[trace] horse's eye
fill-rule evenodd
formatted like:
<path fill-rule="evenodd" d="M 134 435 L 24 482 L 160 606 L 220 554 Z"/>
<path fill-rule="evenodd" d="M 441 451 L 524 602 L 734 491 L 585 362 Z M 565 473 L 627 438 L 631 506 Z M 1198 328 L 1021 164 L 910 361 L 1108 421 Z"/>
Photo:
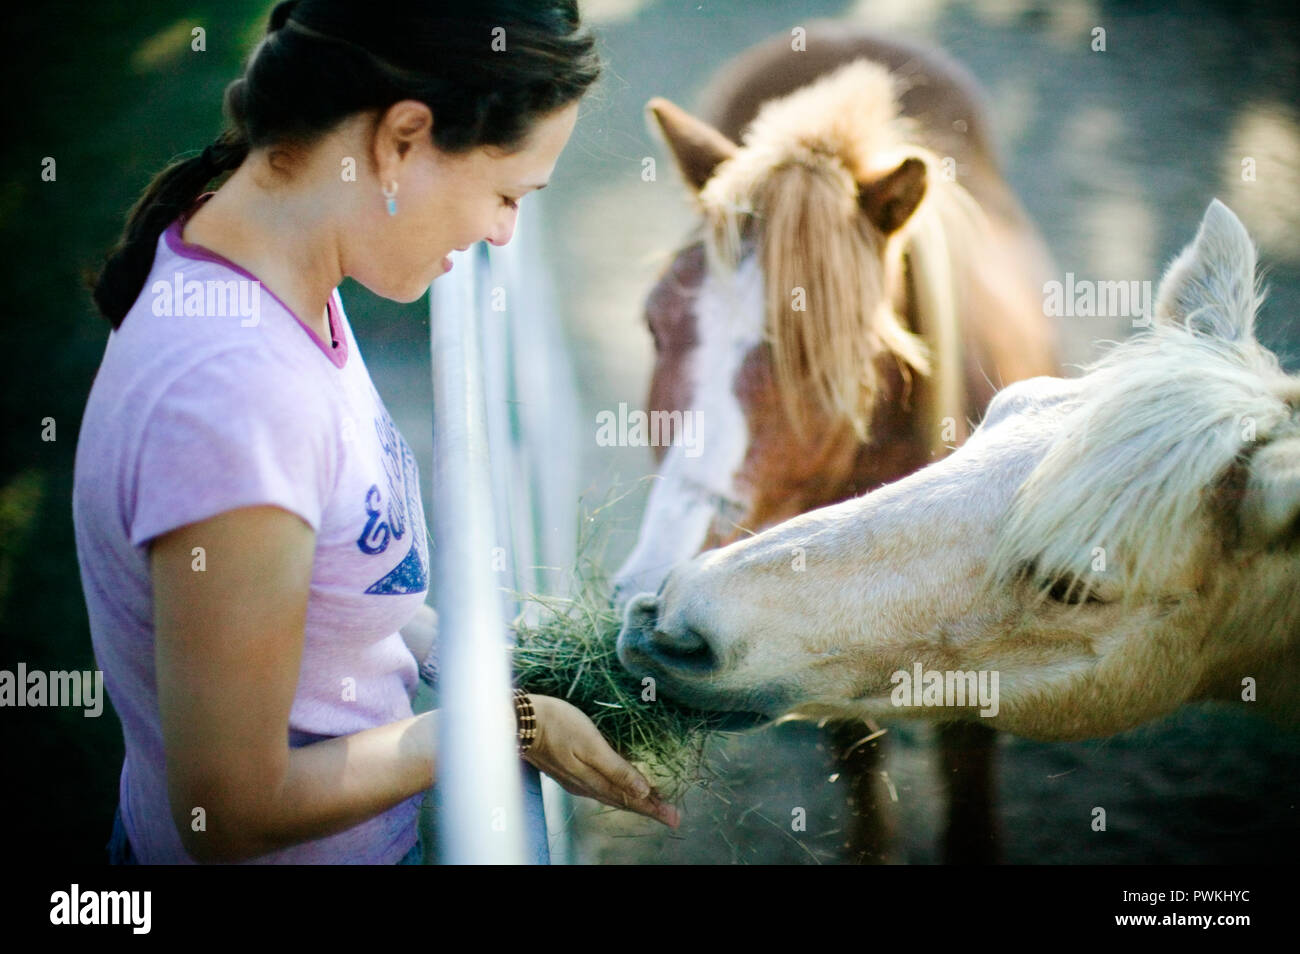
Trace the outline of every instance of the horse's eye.
<path fill-rule="evenodd" d="M 1075 605 L 1087 603 L 1100 604 L 1106 602 L 1098 597 L 1094 589 L 1083 582 L 1066 576 L 1055 579 L 1047 592 L 1048 597 L 1055 602 L 1071 605 Z"/>

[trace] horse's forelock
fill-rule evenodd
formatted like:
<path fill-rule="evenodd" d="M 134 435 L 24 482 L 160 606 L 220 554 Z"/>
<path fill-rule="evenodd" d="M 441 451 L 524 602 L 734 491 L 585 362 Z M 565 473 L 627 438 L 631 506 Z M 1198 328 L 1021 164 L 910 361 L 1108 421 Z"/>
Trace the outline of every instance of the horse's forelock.
<path fill-rule="evenodd" d="M 868 438 L 877 389 L 875 359 L 882 353 L 892 353 L 918 373 L 929 373 L 925 346 L 903 328 L 893 309 L 901 246 L 892 244 L 866 220 L 858 203 L 859 185 L 851 171 L 867 165 L 865 155 L 845 153 L 846 149 L 897 148 L 890 132 L 862 130 L 852 142 L 843 132 L 821 138 L 806 130 L 800 133 L 769 117 L 746 137 L 746 147 L 722 166 L 700 194 L 711 269 L 733 270 L 750 252 L 759 256 L 765 283 L 766 327 L 778 389 L 794 429 L 802 433 L 812 407 L 850 424 L 864 443 Z M 880 110 L 881 118 L 893 118 L 893 107 Z M 843 117 L 828 112 L 839 129 Z"/>
<path fill-rule="evenodd" d="M 969 265 L 988 240 L 988 224 L 974 199 L 950 176 L 939 174 L 940 159 L 914 142 L 919 123 L 900 115 L 897 80 L 883 65 L 858 59 L 783 98 L 766 103 L 745 132 L 741 149 L 717 167 L 712 178 L 698 194 L 711 269 L 731 270 L 749 253 L 758 254 L 765 279 L 766 323 L 777 388 L 796 434 L 815 413 L 850 427 L 866 443 L 878 396 L 877 357 L 892 354 L 906 381 L 915 373 L 933 379 L 920 393 L 921 433 L 932 434 L 935 454 L 945 451 L 943 417 L 965 421 L 964 366 L 959 319 L 961 292 L 976 272 Z M 903 229 L 888 238 L 871 225 L 858 202 L 864 185 L 908 157 L 923 160 L 928 173 L 925 197 Z M 905 318 L 915 316 L 919 334 L 908 330 Z M 905 300 L 908 316 L 900 317 L 894 305 Z"/>

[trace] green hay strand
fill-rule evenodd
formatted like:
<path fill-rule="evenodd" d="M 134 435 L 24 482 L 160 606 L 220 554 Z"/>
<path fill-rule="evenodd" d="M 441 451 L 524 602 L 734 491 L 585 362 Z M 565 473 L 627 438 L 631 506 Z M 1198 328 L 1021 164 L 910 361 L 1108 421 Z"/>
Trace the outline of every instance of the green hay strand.
<path fill-rule="evenodd" d="M 522 612 L 512 625 L 518 641 L 513 655 L 517 684 L 527 692 L 565 699 L 587 715 L 615 750 L 648 772 L 665 797 L 675 798 L 700 781 L 708 733 L 715 731 L 722 714 L 685 709 L 660 696 L 650 700 L 641 680 L 624 670 L 617 657 L 616 641 L 622 620 L 610 605 L 606 582 L 590 554 L 591 536 L 580 533 L 572 599 L 518 593 L 521 602 L 537 604 L 536 625 L 526 623 Z M 589 532 L 597 520 L 594 514 L 583 519 L 584 528 Z"/>

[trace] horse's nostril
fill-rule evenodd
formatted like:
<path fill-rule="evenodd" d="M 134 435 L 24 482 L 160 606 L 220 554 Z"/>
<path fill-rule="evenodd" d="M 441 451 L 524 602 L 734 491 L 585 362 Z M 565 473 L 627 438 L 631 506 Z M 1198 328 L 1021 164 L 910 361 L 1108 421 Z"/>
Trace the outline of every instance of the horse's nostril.
<path fill-rule="evenodd" d="M 658 609 L 656 601 L 648 592 L 626 599 L 620 611 L 624 617 L 626 627 L 647 630 L 653 628 L 657 618 Z"/>
<path fill-rule="evenodd" d="M 618 640 L 619 659 L 626 665 L 637 670 L 647 667 L 708 672 L 716 668 L 717 660 L 706 639 L 691 627 L 661 627 L 658 599 L 652 593 L 644 592 L 630 598 L 623 612 L 624 622 Z"/>
<path fill-rule="evenodd" d="M 712 669 L 715 665 L 715 658 L 707 641 L 695 630 L 687 628 L 677 632 L 667 632 L 656 629 L 651 636 L 651 647 L 660 658 L 679 667 L 698 669 Z"/>

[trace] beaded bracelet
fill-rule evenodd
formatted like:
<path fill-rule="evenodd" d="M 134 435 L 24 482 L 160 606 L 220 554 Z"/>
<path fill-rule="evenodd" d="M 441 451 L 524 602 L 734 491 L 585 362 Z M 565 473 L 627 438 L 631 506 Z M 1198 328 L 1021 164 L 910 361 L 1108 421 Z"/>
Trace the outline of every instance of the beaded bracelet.
<path fill-rule="evenodd" d="M 438 686 L 439 676 L 437 652 L 437 646 L 435 645 L 419 668 L 419 679 L 430 687 L 436 689 Z"/>
<path fill-rule="evenodd" d="M 537 731 L 537 725 L 535 713 L 531 700 L 526 692 L 516 687 L 513 691 L 519 748 L 519 755 L 524 755 L 530 748 L 536 739 Z"/>

